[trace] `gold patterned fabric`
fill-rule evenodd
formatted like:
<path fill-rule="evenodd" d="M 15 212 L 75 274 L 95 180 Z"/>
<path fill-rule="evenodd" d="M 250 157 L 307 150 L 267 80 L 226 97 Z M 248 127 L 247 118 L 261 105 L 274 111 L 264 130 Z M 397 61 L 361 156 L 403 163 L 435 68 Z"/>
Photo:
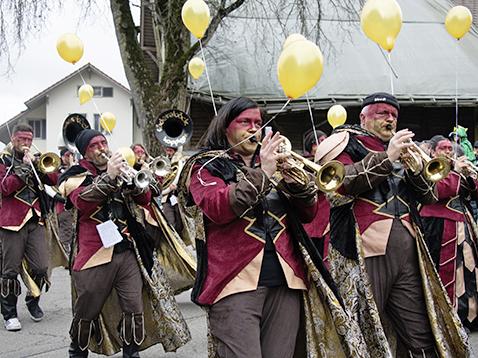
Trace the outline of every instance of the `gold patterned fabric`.
<path fill-rule="evenodd" d="M 353 318 L 359 325 L 366 341 L 368 351 L 371 357 L 390 357 L 395 354 L 392 343 L 395 339 L 392 327 L 387 327 L 388 340 L 377 309 L 364 263 L 360 233 L 356 229 L 356 245 L 358 254 L 358 261 L 346 258 L 330 245 L 329 250 L 330 271 L 339 289 L 346 306 L 351 312 Z M 452 307 L 445 290 L 439 278 L 418 227 L 414 227 L 417 233 L 416 240 L 418 255 L 418 264 L 420 269 L 427 311 L 438 351 L 440 357 L 470 357 L 471 353 L 466 333 Z"/>

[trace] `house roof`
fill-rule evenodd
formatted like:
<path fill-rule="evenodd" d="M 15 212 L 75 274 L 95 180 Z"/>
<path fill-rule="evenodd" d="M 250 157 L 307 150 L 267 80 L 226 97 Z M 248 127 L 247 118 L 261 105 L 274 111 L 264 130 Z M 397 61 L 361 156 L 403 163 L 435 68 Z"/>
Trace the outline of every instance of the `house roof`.
<path fill-rule="evenodd" d="M 91 71 L 113 83 L 125 91 L 129 94 L 130 90 L 126 87 L 90 63 L 88 63 L 83 66 L 77 70 L 48 87 L 25 102 L 25 105 L 29 108 L 35 107 L 38 104 L 44 101 L 46 95 L 54 89 L 78 75 L 78 73 L 82 73 L 87 71 Z"/>
<path fill-rule="evenodd" d="M 65 77 L 56 82 L 37 94 L 32 97 L 23 103 L 26 105 L 27 109 L 21 112 L 2 124 L 0 124 L 0 129 L 6 126 L 8 122 L 9 125 L 16 122 L 20 118 L 29 111 L 35 108 L 40 104 L 44 102 L 48 93 L 54 89 L 78 75 L 78 73 L 83 73 L 87 71 L 91 71 L 95 73 L 99 76 L 111 82 L 129 94 L 130 94 L 130 90 L 126 87 L 90 63 L 88 63 L 73 72 Z"/>
<path fill-rule="evenodd" d="M 478 33 L 475 27 L 460 41 L 455 40 L 445 31 L 444 22 L 447 11 L 452 6 L 447 0 L 400 0 L 404 22 L 394 49 L 391 53 L 391 62 L 399 77 L 393 81 L 395 94 L 401 102 L 451 105 L 455 103 L 455 70 L 457 75 L 459 104 L 475 106 L 478 102 Z M 277 33 L 270 31 L 257 32 L 258 24 L 265 19 L 246 16 L 231 16 L 206 47 L 206 61 L 214 95 L 225 97 L 247 96 L 279 107 L 287 100 L 277 79 L 276 67 L 284 37 L 279 28 L 285 24 L 277 22 Z M 384 56 L 377 45 L 367 38 L 361 31 L 359 18 L 347 21 L 325 14 L 321 23 L 323 34 L 330 42 L 318 41 L 324 53 L 324 72 L 318 84 L 307 94 L 316 106 L 325 108 L 335 102 L 360 104 L 362 98 L 371 93 L 381 91 L 391 92 L 390 71 Z M 189 89 L 205 100 L 210 100 L 206 76 L 202 76 L 198 81 L 190 82 Z M 295 21 L 285 21 L 286 33 L 300 32 L 300 25 Z M 298 101 L 291 102 L 293 106 L 303 106 L 304 97 Z M 313 28 L 314 18 L 310 20 L 309 29 Z M 273 29 L 275 19 L 269 19 Z"/>

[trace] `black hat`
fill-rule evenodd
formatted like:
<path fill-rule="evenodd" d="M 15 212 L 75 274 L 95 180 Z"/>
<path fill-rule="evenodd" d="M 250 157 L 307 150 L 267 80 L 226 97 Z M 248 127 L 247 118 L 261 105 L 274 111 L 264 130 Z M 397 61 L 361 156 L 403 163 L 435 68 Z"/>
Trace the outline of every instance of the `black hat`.
<path fill-rule="evenodd" d="M 310 130 L 309 132 L 305 134 L 303 142 L 304 149 L 308 152 L 310 153 L 312 149 L 313 144 L 319 144 L 317 143 L 316 142 L 316 137 L 313 130 Z M 327 136 L 324 132 L 320 130 L 316 130 L 317 135 L 317 139 L 318 139 L 323 136 Z"/>
<path fill-rule="evenodd" d="M 79 152 L 84 156 L 84 155 L 89 144 L 91 140 L 92 139 L 97 136 L 104 136 L 102 133 L 96 130 L 88 129 L 84 129 L 84 130 L 80 132 L 80 133 L 75 140 L 75 144 Z"/>
<path fill-rule="evenodd" d="M 398 110 L 400 110 L 400 106 L 396 98 L 392 95 L 388 93 L 382 92 L 378 92 L 368 96 L 363 100 L 362 107 L 363 108 L 369 105 L 379 103 L 385 103 L 391 105 L 397 109 Z"/>
<path fill-rule="evenodd" d="M 478 141 L 475 141 L 474 144 L 474 148 L 478 148 Z"/>
<path fill-rule="evenodd" d="M 70 152 L 68 148 L 62 148 L 60 151 L 60 157 L 64 156 L 67 152 Z"/>

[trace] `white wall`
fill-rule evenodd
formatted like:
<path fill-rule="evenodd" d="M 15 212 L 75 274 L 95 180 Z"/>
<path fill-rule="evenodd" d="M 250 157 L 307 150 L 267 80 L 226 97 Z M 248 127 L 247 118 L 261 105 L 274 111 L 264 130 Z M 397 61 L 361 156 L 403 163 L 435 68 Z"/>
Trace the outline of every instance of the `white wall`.
<path fill-rule="evenodd" d="M 77 94 L 77 88 L 83 84 L 83 82 L 79 75 L 73 77 L 68 81 L 52 90 L 48 95 L 48 100 L 46 106 L 47 130 L 47 150 L 57 151 L 57 147 L 58 137 L 62 129 L 63 122 L 70 113 L 85 113 L 88 120 L 92 128 L 94 128 L 94 113 L 111 112 L 116 116 L 117 121 L 111 137 L 107 136 L 112 150 L 121 146 L 131 146 L 133 139 L 133 125 L 132 114 L 133 110 L 129 94 L 120 87 L 91 71 L 89 77 L 86 70 L 81 73 L 86 82 L 92 86 L 113 87 L 113 97 L 95 97 L 90 101 L 82 105 L 79 104 L 79 100 Z"/>

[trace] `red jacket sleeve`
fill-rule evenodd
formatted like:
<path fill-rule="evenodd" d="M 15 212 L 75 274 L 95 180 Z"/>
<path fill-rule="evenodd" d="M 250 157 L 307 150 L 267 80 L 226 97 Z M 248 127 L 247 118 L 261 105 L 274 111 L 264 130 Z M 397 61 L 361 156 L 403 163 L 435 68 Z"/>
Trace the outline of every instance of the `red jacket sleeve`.
<path fill-rule="evenodd" d="M 4 164 L 0 164 L 0 182 L 1 194 L 6 197 L 11 195 L 26 184 L 16 175 L 11 171 L 7 176 L 7 168 Z"/>

